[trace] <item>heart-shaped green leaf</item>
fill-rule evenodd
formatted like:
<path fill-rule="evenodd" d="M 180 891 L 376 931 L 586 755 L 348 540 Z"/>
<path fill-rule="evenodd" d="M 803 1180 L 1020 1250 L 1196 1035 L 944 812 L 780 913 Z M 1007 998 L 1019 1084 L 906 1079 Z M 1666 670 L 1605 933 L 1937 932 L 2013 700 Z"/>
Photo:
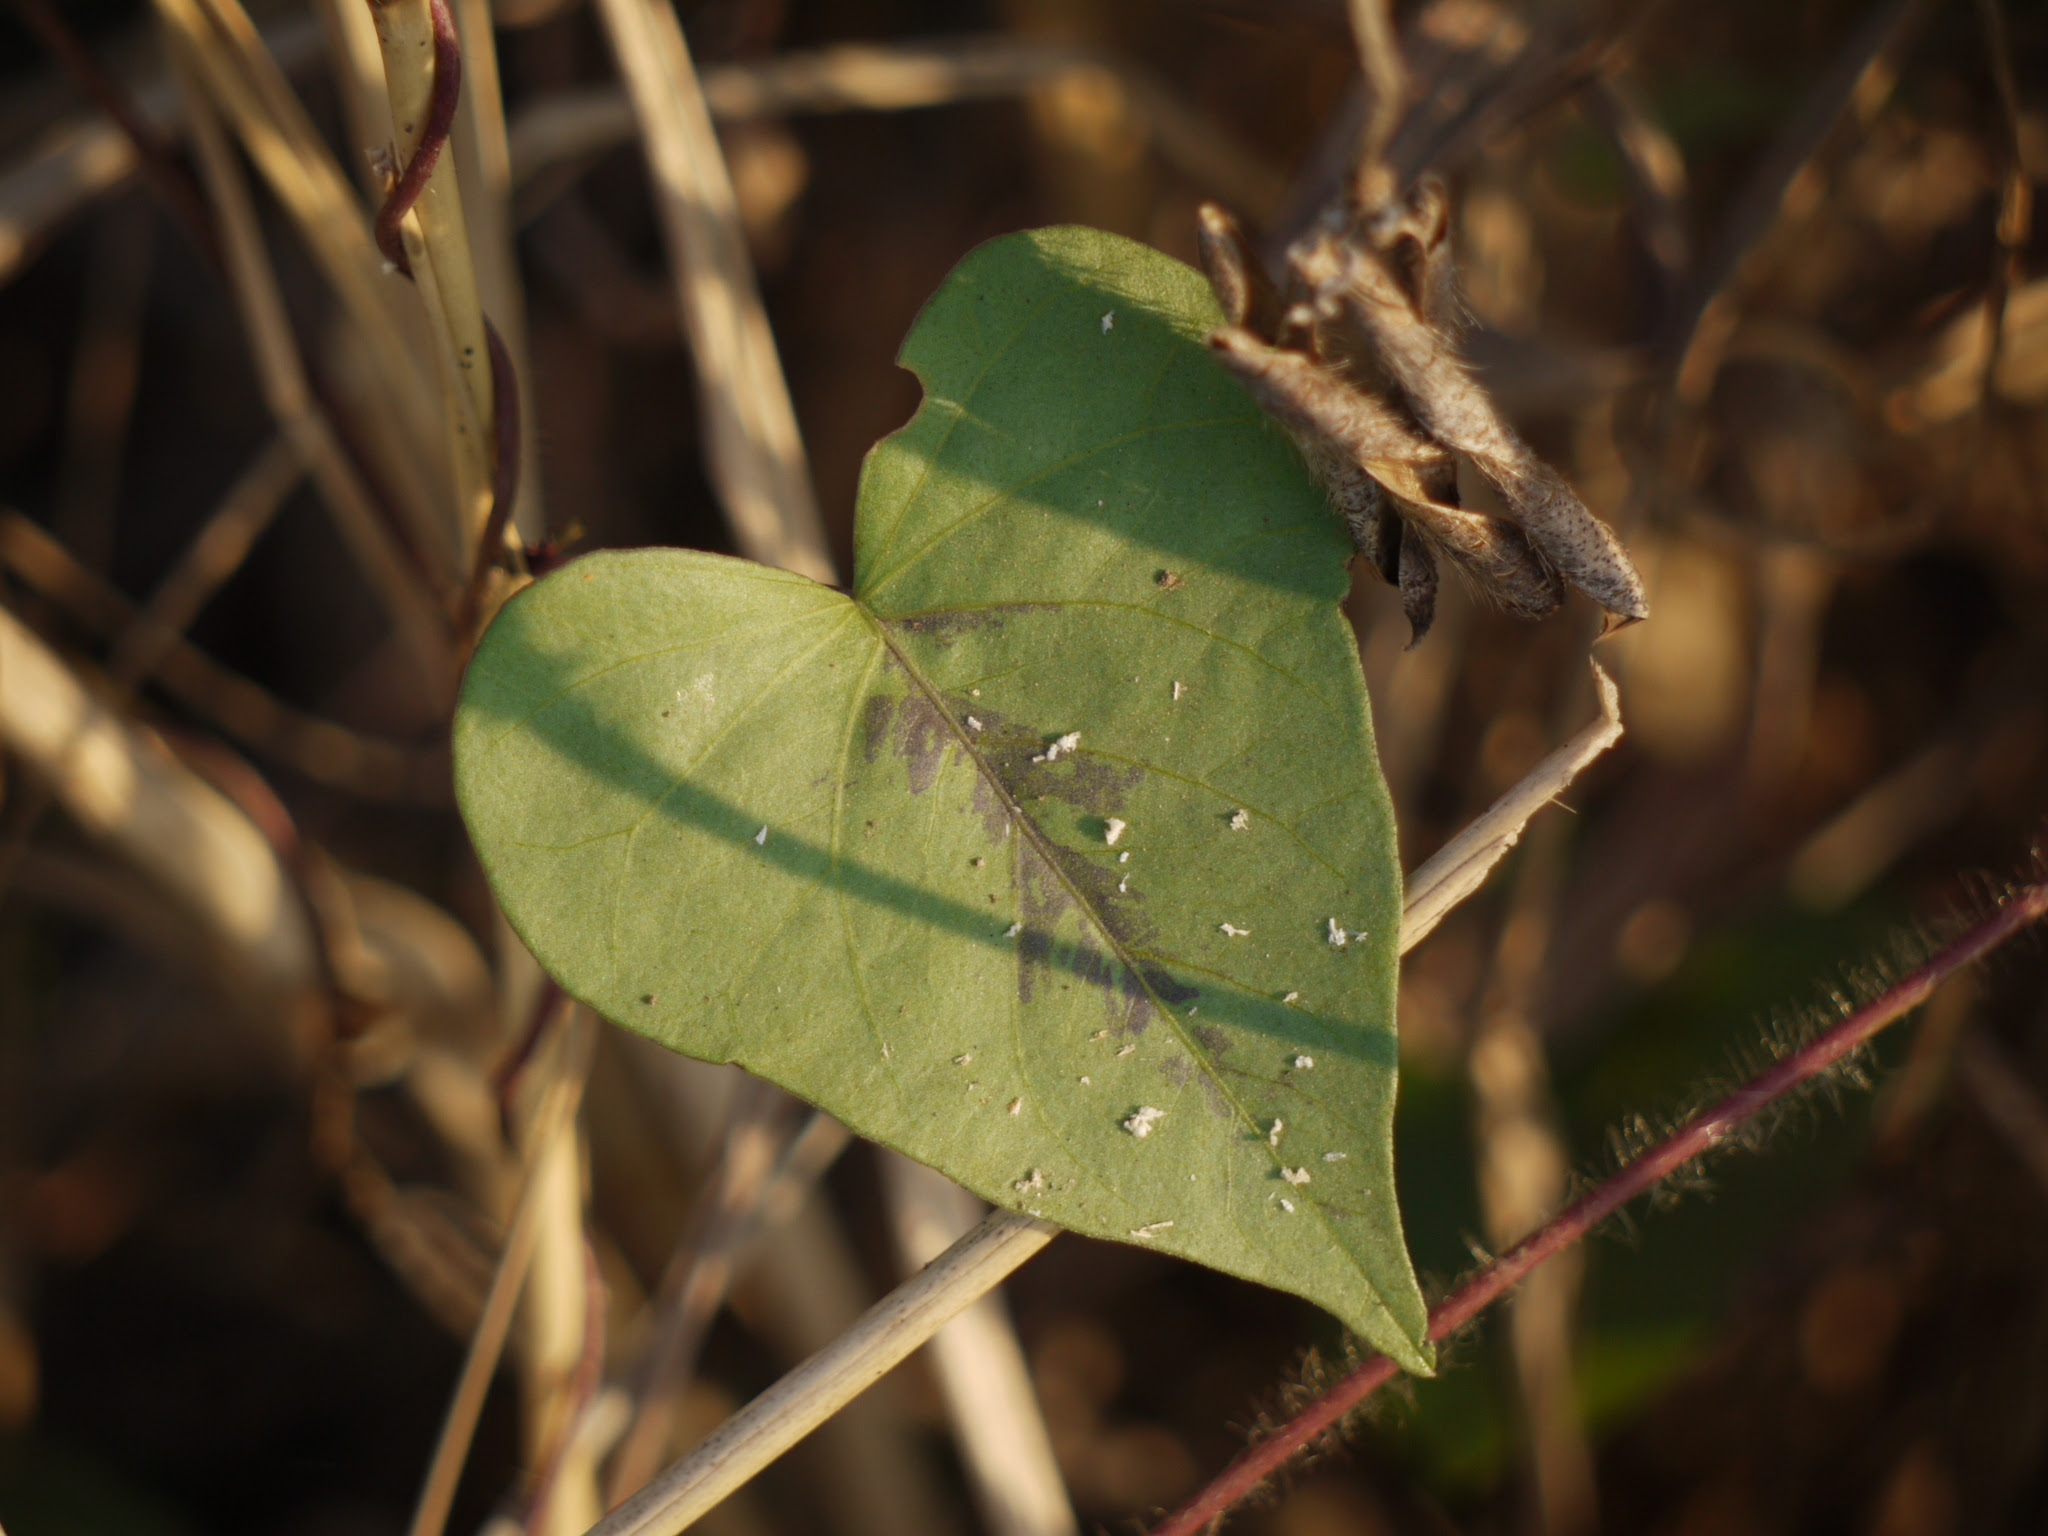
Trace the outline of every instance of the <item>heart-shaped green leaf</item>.
<path fill-rule="evenodd" d="M 1423 1307 L 1400 1233 L 1391 1154 L 1400 873 L 1353 640 L 1340 614 L 1349 544 L 1291 446 L 1204 350 L 1217 311 L 1196 273 L 1148 249 L 1096 231 L 1062 229 L 997 239 L 966 259 L 919 318 L 903 352 L 927 392 L 915 419 L 871 453 L 859 492 L 855 595 L 724 557 L 681 551 L 607 553 L 580 560 L 511 600 L 482 641 L 467 676 L 454 739 L 458 795 L 487 872 L 510 921 L 562 985 L 612 1019 L 694 1056 L 738 1062 L 998 1202 L 1098 1237 L 1142 1243 L 1311 1298 L 1412 1369 L 1429 1369 Z"/>

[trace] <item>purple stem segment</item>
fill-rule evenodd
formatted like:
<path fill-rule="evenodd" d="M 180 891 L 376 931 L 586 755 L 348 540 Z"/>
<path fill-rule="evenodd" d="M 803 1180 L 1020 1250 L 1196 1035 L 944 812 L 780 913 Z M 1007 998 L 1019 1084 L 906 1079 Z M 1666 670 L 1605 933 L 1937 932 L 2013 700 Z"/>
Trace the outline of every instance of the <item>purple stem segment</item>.
<path fill-rule="evenodd" d="M 451 133 L 460 93 L 462 62 L 459 37 L 446 0 L 428 0 L 434 43 L 433 80 L 427 117 L 412 157 L 399 172 L 375 218 L 375 240 L 382 254 L 402 273 L 411 275 L 400 229 L 404 217 L 420 199 Z"/>
<path fill-rule="evenodd" d="M 1852 1053 L 1883 1028 L 1924 1002 L 1944 980 L 2048 914 L 2048 880 L 2024 887 L 1963 936 L 1859 1008 L 1687 1123 L 1683 1128 L 1574 1203 L 1465 1282 L 1430 1311 L 1427 1338 L 1441 1343 L 1510 1291 L 1537 1266 L 1578 1241 L 1626 1205 L 1695 1158 L 1710 1151 L 1767 1106 Z M 1152 1530 L 1151 1536 L 1196 1536 L 1219 1520 L 1298 1453 L 1324 1435 L 1397 1372 L 1392 1360 L 1375 1354 L 1272 1434 L 1247 1449 L 1189 1502 Z"/>
<path fill-rule="evenodd" d="M 419 200 L 450 137 L 460 96 L 462 65 L 460 41 L 447 0 L 428 0 L 434 45 L 433 78 L 427 117 L 411 158 L 399 172 L 376 215 L 373 232 L 379 249 L 400 273 L 412 276 L 401 233 L 402 221 Z M 492 473 L 492 501 L 469 580 L 464 587 L 457 617 L 459 634 L 467 639 L 473 631 L 517 496 L 521 445 L 521 418 L 517 378 L 508 353 L 495 327 L 484 317 L 484 331 L 496 405 Z"/>

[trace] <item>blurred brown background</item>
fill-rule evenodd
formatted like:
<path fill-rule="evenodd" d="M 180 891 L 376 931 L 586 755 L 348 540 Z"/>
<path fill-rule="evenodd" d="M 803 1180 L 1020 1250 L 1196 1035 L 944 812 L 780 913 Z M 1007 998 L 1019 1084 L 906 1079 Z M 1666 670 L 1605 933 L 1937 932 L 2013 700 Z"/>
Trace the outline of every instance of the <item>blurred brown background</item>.
<path fill-rule="evenodd" d="M 2048 249 L 2029 205 L 2048 172 L 2048 16 L 2036 4 L 1733 0 L 1716 5 L 1438 0 L 1398 8 L 1416 81 L 1415 142 L 1453 184 L 1470 356 L 1513 419 L 1626 539 L 1648 583 L 1654 617 L 1600 648 L 1620 680 L 1629 735 L 1408 963 L 1402 992 L 1404 1205 L 1418 1264 L 1438 1287 L 1541 1218 L 1585 1171 L 1796 1029 L 2025 859 L 2048 798 Z M 0 598 L 95 694 L 240 804 L 361 949 L 317 1008 L 253 994 L 117 845 L 83 834 L 0 736 L 0 1518 L 9 1533 L 375 1535 L 404 1529 L 506 1219 L 521 1110 L 491 1075 L 520 1036 L 485 892 L 434 766 L 446 721 L 312 481 L 286 476 L 153 680 L 123 687 L 122 627 L 275 441 L 233 288 L 150 179 L 68 147 L 103 117 L 27 25 L 0 14 Z M 1273 1536 L 1397 1532 L 2018 1534 L 2048 1524 L 2048 971 L 2024 942 L 1883 1041 L 1861 1090 L 1789 1116 L 1765 1149 L 1559 1266 L 1352 1439 L 1232 1527 Z M 1085 221 L 1193 260 L 1195 206 L 1215 198 L 1283 238 L 1329 191 L 1356 124 L 1357 69 L 1340 0 L 680 0 L 841 569 L 861 456 L 918 398 L 892 354 L 921 303 L 969 247 L 1007 229 Z M 599 19 L 579 0 L 502 0 L 497 9 L 541 518 L 571 549 L 652 543 L 735 548 L 703 460 L 693 373 L 633 122 L 563 147 L 545 111 L 616 79 Z M 1062 1238 L 1007 1288 L 1066 1490 L 1084 1528 L 1127 1529 L 1188 1494 L 1343 1343 L 1311 1308 L 1135 1250 Z M 523 1325 L 485 1415 L 449 1529 L 550 1529 L 549 1491 L 605 1433 L 589 1410 L 645 1344 L 643 1305 L 741 1128 L 781 1121 L 718 1075 L 669 1067 L 606 1028 L 596 1038 L 584 1116 L 589 1248 L 541 1258 L 576 1325 L 551 1399 L 531 1363 L 551 1346 Z M 1425 856 L 1590 715 L 1587 607 L 1523 628 L 1448 590 L 1435 633 L 1413 652 L 1394 595 L 1361 567 L 1351 605 L 1409 862 Z M 886 1178 L 858 1146 L 747 1257 L 674 1409 L 684 1446 L 900 1278 Z M 915 1359 L 866 1403 L 860 1429 L 818 1437 L 704 1524 L 732 1534 L 986 1530 L 932 1371 Z M 293 329 L 340 422 L 359 390 L 317 260 L 260 179 L 255 203 Z M 822 89 L 743 109 L 778 61 L 853 43 L 938 59 L 919 105 L 851 107 Z M 77 0 L 61 20 L 185 156 L 157 24 L 147 4 Z M 363 168 L 316 7 L 281 0 L 250 12 L 348 177 Z M 400 766 L 379 777 L 347 754 L 387 748 Z"/>

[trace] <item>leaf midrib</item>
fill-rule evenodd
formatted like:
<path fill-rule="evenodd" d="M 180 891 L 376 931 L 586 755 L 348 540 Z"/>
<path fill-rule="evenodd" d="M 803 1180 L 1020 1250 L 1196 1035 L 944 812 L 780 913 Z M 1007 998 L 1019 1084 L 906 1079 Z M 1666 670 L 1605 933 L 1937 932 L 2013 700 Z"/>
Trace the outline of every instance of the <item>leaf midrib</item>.
<path fill-rule="evenodd" d="M 1030 840 L 1042 861 L 1097 930 L 1106 945 L 1143 988 L 1161 1018 L 1167 1021 L 1175 1038 L 1230 1105 L 1245 1128 L 1257 1132 L 1258 1120 L 1224 1082 L 1206 1050 L 1190 1037 L 1174 1007 L 1156 993 L 1144 971 L 1084 893 L 1072 883 L 1051 844 L 953 716 L 942 696 L 890 633 L 889 627 L 856 598 L 852 605 L 870 622 L 878 638 L 937 712 L 983 778 L 999 794 L 1021 836 Z M 1323 1214 L 1320 1201 L 1310 1200 L 1326 1227 L 1336 1230 Z M 1377 1288 L 1368 1280 L 1368 1287 L 1378 1301 Z M 1276 1169 L 1283 1165 L 1276 1159 L 1268 1159 Z"/>
<path fill-rule="evenodd" d="M 1181 1016 L 1155 992 L 1143 970 L 1086 896 L 1068 878 L 1062 862 L 1052 856 L 1054 849 L 955 719 L 941 694 L 897 641 L 887 625 L 858 596 L 849 602 L 873 628 L 880 644 L 902 665 L 911 683 L 921 691 L 985 781 L 999 794 L 1022 838 L 1029 838 L 1044 863 L 1129 973 L 1137 979 L 1178 1042 L 1236 1114 L 1243 1127 L 1257 1134 L 1259 1122 L 1225 1080 L 1207 1053 L 1186 1031 Z M 1392 1325 L 1397 1336 L 1408 1337 L 1369 1271 L 1356 1255 L 1351 1256 L 1370 1305 Z M 1300 1198 L 1341 1250 L 1351 1255 L 1351 1246 L 1321 1197 L 1303 1194 Z M 1229 1222 L 1246 1244 L 1257 1246 L 1236 1215 L 1234 1202 L 1230 1202 Z M 1285 1167 L 1284 1159 L 1268 1155 L 1267 1163 L 1277 1171 Z M 1232 1180 L 1230 1160 L 1225 1159 L 1226 1197 Z"/>

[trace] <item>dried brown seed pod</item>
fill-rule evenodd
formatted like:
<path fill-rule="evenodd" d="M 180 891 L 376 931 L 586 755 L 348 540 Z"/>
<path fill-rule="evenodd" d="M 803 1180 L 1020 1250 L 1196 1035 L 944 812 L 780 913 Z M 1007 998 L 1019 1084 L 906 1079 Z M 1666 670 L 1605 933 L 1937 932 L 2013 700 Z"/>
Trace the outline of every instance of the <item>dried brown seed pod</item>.
<path fill-rule="evenodd" d="M 1439 565 L 1448 565 L 1518 618 L 1541 618 L 1560 606 L 1568 583 L 1607 609 L 1609 630 L 1648 616 L 1641 583 L 1618 539 L 1509 428 L 1457 354 L 1453 338 L 1457 309 L 1448 237 L 1449 203 L 1441 182 L 1427 177 L 1407 200 L 1367 218 L 1333 205 L 1289 253 L 1289 287 L 1280 292 L 1254 264 L 1238 222 L 1214 204 L 1200 210 L 1202 263 L 1226 317 L 1209 344 L 1270 416 L 1288 430 L 1352 533 L 1355 544 L 1385 580 L 1397 586 L 1417 640 L 1432 623 Z M 1505 516 L 1459 506 L 1455 463 L 1469 461 L 1501 494 Z"/>

